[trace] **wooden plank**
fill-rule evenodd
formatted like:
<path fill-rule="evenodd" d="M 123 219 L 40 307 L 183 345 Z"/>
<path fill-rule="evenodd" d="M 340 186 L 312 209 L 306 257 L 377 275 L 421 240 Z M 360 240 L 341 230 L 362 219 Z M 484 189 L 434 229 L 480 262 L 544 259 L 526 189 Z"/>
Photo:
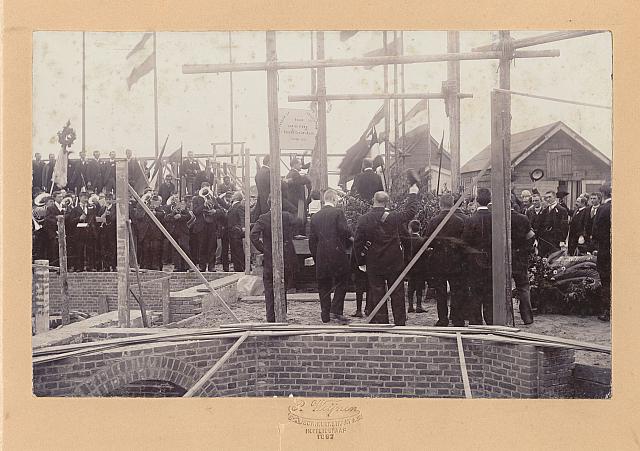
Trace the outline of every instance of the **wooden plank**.
<path fill-rule="evenodd" d="M 458 96 L 460 89 L 460 61 L 452 60 L 447 62 L 448 105 L 450 136 L 450 141 L 449 150 L 451 157 L 451 191 L 455 193 L 459 192 L 460 182 L 460 130 L 461 126 L 460 119 L 460 97 Z M 447 51 L 450 53 L 458 53 L 460 50 L 460 35 L 459 31 L 447 31 Z"/>
<path fill-rule="evenodd" d="M 314 158 L 312 158 L 312 169 L 316 179 L 313 188 L 322 192 L 328 188 L 327 157 L 327 120 L 326 87 L 325 68 L 318 68 L 317 73 L 317 90 L 318 100 L 317 104 L 318 124 L 316 147 L 314 150 Z M 324 32 L 317 30 L 317 58 L 321 60 L 325 58 Z"/>
<path fill-rule="evenodd" d="M 116 238 L 117 260 L 118 326 L 125 328 L 130 327 L 129 296 L 129 273 L 130 269 L 129 254 L 129 239 L 126 224 L 129 217 L 129 204 L 128 163 L 126 159 L 120 159 L 116 161 Z"/>
<path fill-rule="evenodd" d="M 197 276 L 205 285 L 209 290 L 220 302 L 222 307 L 237 321 L 239 320 L 227 304 L 211 285 L 209 281 L 205 278 L 198 268 L 161 223 L 155 215 L 143 201 L 134 189 L 129 184 L 129 191 L 146 213 L 165 236 L 170 243 L 187 263 L 191 269 L 195 272 Z"/>
<path fill-rule="evenodd" d="M 163 320 L 163 324 L 166 325 L 170 323 L 170 287 L 169 278 L 163 278 L 162 282 L 161 295 L 162 308 Z"/>
<path fill-rule="evenodd" d="M 65 219 L 64 215 L 58 215 L 57 218 L 58 231 L 59 263 L 60 284 L 61 292 L 61 306 L 62 326 L 66 325 L 70 323 L 69 301 L 68 284 L 68 276 L 67 269 L 68 261 L 66 241 Z"/>
<path fill-rule="evenodd" d="M 48 260 L 35 260 L 34 271 L 34 281 L 35 291 L 34 295 L 35 301 L 35 309 L 34 313 L 35 321 L 35 332 L 36 334 L 48 331 L 50 327 L 49 306 L 50 297 L 49 294 L 49 277 Z"/>
<path fill-rule="evenodd" d="M 276 162 L 280 162 L 278 107 L 278 74 L 276 68 L 268 68 L 267 73 L 267 91 L 270 159 L 272 163 L 270 167 L 271 224 L 272 248 L 273 283 L 275 310 L 275 321 L 280 322 L 287 322 L 286 301 L 286 293 L 284 283 L 284 268 L 282 216 L 282 204 L 280 170 L 280 165 Z M 274 31 L 266 31 L 266 54 L 268 63 L 273 64 L 277 61 L 276 46 L 276 35 Z"/>
<path fill-rule="evenodd" d="M 98 307 L 98 314 L 103 314 L 108 312 L 109 310 L 108 304 L 108 300 L 106 295 L 102 294 L 103 295 L 98 295 L 97 303 Z"/>
<path fill-rule="evenodd" d="M 492 258 L 493 300 L 493 323 L 497 325 L 506 325 L 512 317 L 509 313 L 512 295 L 511 268 L 511 246 L 510 225 L 511 221 L 510 206 L 510 154 L 509 149 L 510 127 L 510 106 L 505 101 L 507 94 L 492 92 L 491 100 L 492 122 L 491 159 L 492 166 L 491 175 L 492 199 Z M 503 60 L 500 65 L 501 77 L 501 84 L 505 83 L 507 78 L 505 74 L 510 64 L 509 60 Z"/>
<path fill-rule="evenodd" d="M 128 219 L 126 223 L 127 231 L 130 241 L 130 245 L 131 259 L 133 260 L 136 277 L 139 291 L 139 296 L 133 296 L 139 305 L 141 311 L 141 315 L 144 327 L 149 327 L 149 322 L 147 316 L 147 308 L 143 298 L 143 293 L 139 267 L 135 245 L 134 237 L 130 219 Z M 132 290 L 129 291 L 133 294 Z"/>
<path fill-rule="evenodd" d="M 603 30 L 587 30 L 583 31 L 564 31 L 548 33 L 541 35 L 517 40 L 513 41 L 513 46 L 515 49 L 526 47 L 565 40 L 603 32 Z M 500 43 L 494 43 L 492 44 L 472 48 L 472 51 L 476 52 L 495 51 L 500 50 Z"/>
<path fill-rule="evenodd" d="M 235 352 L 244 341 L 252 334 L 248 331 L 243 334 L 217 362 L 182 396 L 185 397 L 193 397 L 195 393 L 203 387 L 209 380 Z"/>
<path fill-rule="evenodd" d="M 369 57 L 360 57 L 344 59 L 333 59 L 306 61 L 282 61 L 274 63 L 265 62 L 225 64 L 183 64 L 182 69 L 182 74 L 192 74 L 238 72 L 250 71 L 307 69 L 324 67 L 325 68 L 333 67 L 376 66 L 392 64 L 409 64 L 439 62 L 455 60 L 463 61 L 468 60 L 479 60 L 498 59 L 502 56 L 502 52 L 496 51 L 486 52 L 448 53 L 442 54 Z M 514 54 L 515 58 L 534 58 L 557 57 L 561 54 L 558 50 L 540 50 L 534 51 L 516 50 Z"/>
<path fill-rule="evenodd" d="M 251 275 L 251 253 L 250 230 L 250 226 L 251 222 L 250 217 L 250 201 L 251 197 L 250 188 L 251 183 L 250 176 L 250 162 L 251 152 L 249 148 L 242 144 L 242 149 L 244 149 L 244 162 L 243 167 L 244 193 L 244 243 L 243 241 L 245 260 L 245 275 Z"/>
<path fill-rule="evenodd" d="M 456 333 L 456 338 L 458 351 L 463 383 L 464 386 L 465 398 L 470 399 L 472 398 L 472 396 L 469 379 L 467 371 L 466 362 L 464 351 L 462 343 L 462 336 L 460 333 Z"/>
<path fill-rule="evenodd" d="M 402 100 L 425 99 L 443 99 L 446 97 L 441 93 L 374 93 L 372 94 L 327 94 L 325 97 L 327 101 L 342 101 L 365 100 L 389 100 L 398 99 Z M 287 97 L 289 102 L 301 102 L 318 101 L 320 95 L 291 95 Z M 473 98 L 473 94 L 459 93 L 457 98 Z"/>

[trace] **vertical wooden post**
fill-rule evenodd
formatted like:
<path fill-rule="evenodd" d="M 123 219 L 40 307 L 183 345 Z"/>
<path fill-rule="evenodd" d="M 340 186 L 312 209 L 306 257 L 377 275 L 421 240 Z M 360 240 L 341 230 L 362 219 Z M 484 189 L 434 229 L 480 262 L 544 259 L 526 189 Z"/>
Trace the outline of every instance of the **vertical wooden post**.
<path fill-rule="evenodd" d="M 384 102 L 385 118 L 385 168 L 384 166 L 386 185 L 385 190 L 389 192 L 392 182 L 389 172 L 389 169 L 391 165 L 391 157 L 389 144 L 390 134 L 390 100 L 386 98 Z M 386 63 L 384 66 L 383 93 L 388 94 L 388 66 Z M 383 31 L 383 47 L 385 56 L 388 56 L 388 42 L 387 31 Z"/>
<path fill-rule="evenodd" d="M 459 192 L 460 182 L 460 99 L 458 95 L 460 91 L 460 60 L 448 61 L 447 66 L 448 103 L 449 113 L 450 141 L 451 169 L 451 192 Z M 459 31 L 447 31 L 447 53 L 459 53 L 460 49 L 460 36 Z"/>
<path fill-rule="evenodd" d="M 491 153 L 492 219 L 492 264 L 493 286 L 493 317 L 495 325 L 507 325 L 511 310 L 512 289 L 511 274 L 511 227 L 510 198 L 511 162 L 510 151 L 510 124 L 511 120 L 510 105 L 510 94 L 501 92 L 492 92 L 492 130 Z M 505 57 L 500 60 L 500 88 L 509 90 L 510 82 L 510 55 L 505 51 Z M 504 48 L 510 40 L 509 32 L 500 31 L 500 37 Z"/>
<path fill-rule="evenodd" d="M 116 243 L 117 255 L 117 270 L 118 316 L 118 326 L 122 328 L 130 326 L 129 297 L 129 271 L 130 267 L 129 260 L 129 239 L 127 227 L 127 222 L 129 218 L 129 203 L 128 172 L 127 161 L 123 159 L 116 161 L 116 227 L 117 239 Z"/>
<path fill-rule="evenodd" d="M 284 283 L 284 270 L 282 216 L 282 204 L 281 191 L 279 133 L 278 110 L 278 76 L 277 69 L 271 67 L 267 68 L 267 88 L 268 116 L 271 166 L 270 171 L 271 223 L 272 249 L 273 284 L 276 322 L 286 322 L 286 293 Z M 266 31 L 266 54 L 268 63 L 273 63 L 277 60 L 276 45 L 276 35 L 274 31 Z"/>
<path fill-rule="evenodd" d="M 399 143 L 399 99 L 395 98 L 394 103 L 394 153 L 396 165 L 400 172 L 404 169 L 400 164 L 402 160 L 398 159 Z M 394 70 L 394 83 L 393 90 L 394 94 L 398 94 L 399 87 L 398 70 L 398 64 L 394 64 L 393 68 Z M 393 41 L 394 45 L 392 54 L 398 56 L 398 35 L 397 31 L 393 31 Z"/>
<path fill-rule="evenodd" d="M 170 282 L 169 278 L 164 278 L 161 282 L 161 294 L 163 326 L 169 324 L 171 319 L 170 316 Z"/>
<path fill-rule="evenodd" d="M 158 94 L 157 71 L 157 54 L 156 31 L 153 34 L 153 53 L 154 63 L 153 67 L 154 77 L 154 133 L 155 153 L 155 157 L 157 161 L 159 153 L 159 132 L 158 109 Z"/>
<path fill-rule="evenodd" d="M 250 201 L 251 197 L 250 192 L 250 149 L 243 145 L 244 153 L 243 175 L 245 196 L 244 211 L 244 241 L 245 267 L 245 274 L 248 275 L 251 273 L 251 253 L 250 230 Z"/>
<path fill-rule="evenodd" d="M 229 71 L 229 91 L 230 113 L 230 155 L 231 153 L 230 161 L 233 165 L 234 161 L 234 108 L 233 85 L 233 72 Z M 232 54 L 232 43 L 231 30 L 228 33 L 229 59 L 229 63 L 233 63 Z"/>
<path fill-rule="evenodd" d="M 326 117 L 327 113 L 326 102 L 326 87 L 325 68 L 318 68 L 317 73 L 317 87 L 318 101 L 317 105 L 318 117 L 318 129 L 317 133 L 316 148 L 312 160 L 312 170 L 315 177 L 313 188 L 322 191 L 328 189 L 327 154 L 327 121 Z M 317 35 L 317 58 L 321 60 L 325 58 L 324 32 L 318 30 Z"/>
<path fill-rule="evenodd" d="M 61 298 L 62 302 L 61 306 L 62 326 L 66 325 L 70 323 L 68 284 L 67 263 L 67 249 L 66 242 L 65 219 L 64 215 L 57 215 L 58 233 L 59 255 L 59 272 L 60 276 Z"/>
<path fill-rule="evenodd" d="M 35 307 L 34 311 L 35 321 L 35 334 L 48 331 L 50 323 L 49 320 L 49 267 L 48 269 L 49 261 L 47 260 L 35 260 L 34 274 L 35 296 Z"/>

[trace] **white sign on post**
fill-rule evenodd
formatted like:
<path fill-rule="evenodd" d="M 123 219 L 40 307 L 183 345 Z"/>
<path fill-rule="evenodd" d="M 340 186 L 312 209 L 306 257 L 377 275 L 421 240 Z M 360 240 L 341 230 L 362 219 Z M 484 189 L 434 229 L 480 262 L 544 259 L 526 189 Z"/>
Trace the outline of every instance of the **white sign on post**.
<path fill-rule="evenodd" d="M 284 150 L 314 150 L 317 131 L 317 120 L 315 114 L 309 110 L 279 108 L 279 126 L 280 148 Z"/>

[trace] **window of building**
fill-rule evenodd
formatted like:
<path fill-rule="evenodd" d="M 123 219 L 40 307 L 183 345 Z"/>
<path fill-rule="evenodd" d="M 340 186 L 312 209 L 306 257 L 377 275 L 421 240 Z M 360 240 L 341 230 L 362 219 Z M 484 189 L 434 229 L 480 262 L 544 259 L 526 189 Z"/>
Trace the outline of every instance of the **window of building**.
<path fill-rule="evenodd" d="M 571 149 L 562 149 L 560 150 L 549 150 L 547 154 L 547 166 L 546 177 L 557 179 L 571 179 L 573 174 L 572 170 L 571 153 Z"/>

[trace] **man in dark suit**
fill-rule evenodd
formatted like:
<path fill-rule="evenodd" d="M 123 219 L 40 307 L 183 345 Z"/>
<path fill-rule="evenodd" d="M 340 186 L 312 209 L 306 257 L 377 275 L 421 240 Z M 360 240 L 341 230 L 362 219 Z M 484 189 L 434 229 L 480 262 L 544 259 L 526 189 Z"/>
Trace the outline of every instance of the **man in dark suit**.
<path fill-rule="evenodd" d="M 251 242 L 259 252 L 264 254 L 263 265 L 263 282 L 265 290 L 265 297 L 267 322 L 275 322 L 275 313 L 273 281 L 272 242 L 271 219 L 271 212 L 269 210 L 260 216 L 251 229 Z M 299 225 L 300 221 L 292 214 L 286 211 L 282 212 L 284 272 L 285 282 L 284 292 L 286 308 L 286 289 L 292 281 L 295 273 L 296 265 L 296 257 L 295 250 L 293 246 L 293 237 L 296 229 Z M 270 201 L 267 206 L 270 208 Z"/>
<path fill-rule="evenodd" d="M 176 188 L 172 181 L 173 181 L 173 176 L 170 174 L 166 174 L 164 182 L 161 185 L 158 191 L 158 195 L 162 198 L 162 202 L 166 203 L 169 198 L 176 192 Z"/>
<path fill-rule="evenodd" d="M 296 207 L 297 211 L 297 216 L 302 222 L 302 226 L 296 231 L 300 234 L 304 234 L 304 224 L 305 226 L 308 210 L 308 205 L 310 201 L 310 194 L 312 186 L 312 183 L 308 176 L 300 174 L 300 170 L 302 169 L 302 164 L 300 160 L 295 157 L 291 162 L 291 168 L 286 177 L 287 183 L 287 197 L 290 203 Z"/>
<path fill-rule="evenodd" d="M 375 193 L 383 190 L 383 186 L 381 177 L 375 173 L 372 167 L 372 160 L 368 159 L 363 159 L 362 168 L 362 173 L 356 175 L 352 186 L 350 192 L 353 195 L 358 195 L 362 200 L 371 201 Z"/>
<path fill-rule="evenodd" d="M 391 286 L 396 280 L 404 268 L 404 260 L 398 230 L 415 216 L 418 204 L 417 199 L 418 188 L 414 183 L 409 190 L 408 202 L 402 211 L 388 211 L 389 198 L 388 194 L 382 191 L 375 193 L 373 199 L 373 206 L 371 210 L 359 218 L 354 241 L 354 250 L 360 266 L 365 265 L 369 286 L 367 297 L 367 304 L 371 299 L 372 310 L 386 293 L 386 285 Z M 406 319 L 404 284 L 400 283 L 391 295 L 391 305 L 395 325 L 405 325 Z M 385 303 L 371 322 L 385 324 L 389 322 L 388 309 Z"/>
<path fill-rule="evenodd" d="M 198 171 L 196 175 L 195 182 L 195 187 L 196 191 L 194 195 L 198 193 L 196 192 L 205 186 L 211 187 L 213 185 L 215 177 L 213 171 L 213 166 L 211 160 L 207 159 L 204 171 Z M 206 183 L 206 185 L 202 184 Z"/>
<path fill-rule="evenodd" d="M 468 275 L 473 293 L 470 299 L 471 303 L 468 313 L 469 319 L 469 324 L 482 325 L 483 317 L 487 325 L 493 324 L 492 262 L 492 223 L 491 212 L 488 208 L 491 198 L 491 191 L 486 188 L 478 188 L 477 192 L 476 201 L 479 205 L 476 212 L 466 220 L 461 238 L 468 245 L 468 259 L 469 271 Z"/>
<path fill-rule="evenodd" d="M 533 193 L 531 199 L 532 205 L 527 209 L 525 213 L 529 220 L 533 230 L 536 235 L 541 233 L 543 224 L 545 220 L 545 215 L 547 210 L 542 204 L 541 198 L 539 193 Z"/>
<path fill-rule="evenodd" d="M 236 191 L 231 198 L 231 206 L 227 214 L 227 227 L 228 231 L 232 264 L 235 272 L 245 272 L 245 256 L 243 243 L 245 226 L 243 195 L 241 191 Z"/>
<path fill-rule="evenodd" d="M 584 223 L 585 230 L 588 234 L 587 239 L 587 245 L 586 247 L 588 251 L 592 252 L 597 249 L 597 245 L 595 241 L 592 236 L 592 232 L 594 220 L 598 210 L 602 203 L 602 194 L 599 192 L 594 192 L 589 195 L 589 205 L 588 212 L 584 218 L 585 224 Z"/>
<path fill-rule="evenodd" d="M 166 221 L 171 223 L 171 234 L 174 239 L 186 254 L 191 258 L 191 251 L 189 243 L 190 232 L 187 224 L 192 217 L 192 213 L 187 208 L 185 200 L 180 200 L 175 210 L 169 212 L 165 217 Z M 173 249 L 173 256 L 174 272 L 187 272 L 187 263 L 177 251 L 178 250 Z"/>
<path fill-rule="evenodd" d="M 540 255 L 544 257 L 560 249 L 560 243 L 565 241 L 568 233 L 568 211 L 558 203 L 557 195 L 553 191 L 549 191 L 544 196 L 545 202 L 549 205 L 546 208 L 545 216 L 541 228 L 537 233 L 538 241 L 538 247 Z"/>
<path fill-rule="evenodd" d="M 56 266 L 59 264 L 58 245 L 58 229 L 57 216 L 65 214 L 65 208 L 62 203 L 63 197 L 62 193 L 59 191 L 54 191 L 52 195 L 54 202 L 46 208 L 44 227 L 46 233 L 47 245 L 47 258 L 52 266 Z"/>
<path fill-rule="evenodd" d="M 102 187 L 105 193 L 115 193 L 116 165 L 116 160 L 115 162 L 116 153 L 112 150 L 109 154 L 109 160 L 102 165 L 101 170 L 101 175 Z"/>
<path fill-rule="evenodd" d="M 52 176 L 54 171 L 56 160 L 55 154 L 51 153 L 49 155 L 49 160 L 44 166 L 42 172 L 42 183 L 44 191 L 50 192 L 53 184 L 52 180 Z"/>
<path fill-rule="evenodd" d="M 191 150 L 187 154 L 187 158 L 183 160 L 180 170 L 180 174 L 186 176 L 186 187 L 187 193 L 192 195 L 196 195 L 199 188 L 196 184 L 196 177 L 200 171 L 200 167 L 199 163 L 195 159 Z"/>
<path fill-rule="evenodd" d="M 433 241 L 428 251 L 426 263 L 429 275 L 428 281 L 429 287 L 435 288 L 435 295 L 437 303 L 438 320 L 434 326 L 441 327 L 448 327 L 450 318 L 456 328 L 465 326 L 464 309 L 465 290 L 466 284 L 464 270 L 464 253 L 462 238 L 466 218 L 462 212 L 456 211 L 441 230 Z M 442 194 L 439 199 L 440 211 L 429 223 L 425 231 L 425 236 L 430 236 L 448 213 L 455 203 L 452 194 Z M 451 289 L 451 297 L 450 316 L 447 303 L 447 281 Z"/>
<path fill-rule="evenodd" d="M 72 163 L 69 159 L 69 170 L 68 174 L 73 174 L 71 180 L 71 184 L 67 187 L 72 191 L 79 193 L 83 188 L 88 189 L 88 177 L 87 179 L 88 162 L 86 159 L 86 151 L 80 151 L 79 155 L 80 159 Z"/>
<path fill-rule="evenodd" d="M 269 210 L 268 201 L 270 194 L 270 170 L 269 166 L 270 162 L 270 156 L 268 155 L 263 158 L 262 166 L 259 167 L 256 174 L 255 179 L 258 196 L 256 207 L 258 210 L 256 216 L 263 214 Z"/>
<path fill-rule="evenodd" d="M 96 267 L 95 256 L 95 229 L 96 207 L 88 203 L 88 194 L 85 192 L 81 192 L 78 197 L 80 203 L 69 212 L 69 228 L 67 232 L 68 237 L 67 242 L 72 245 L 70 247 L 71 265 L 75 271 L 95 271 Z"/>
<path fill-rule="evenodd" d="M 139 204 L 135 207 L 140 213 L 137 241 L 140 252 L 138 259 L 141 267 L 145 269 L 158 270 L 162 271 L 162 260 L 163 234 L 153 221 Z M 157 219 L 164 222 L 165 211 L 161 207 L 161 202 L 160 197 L 156 195 L 151 197 L 149 207 Z"/>
<path fill-rule="evenodd" d="M 585 227 L 585 223 L 589 213 L 589 209 L 587 209 L 587 204 L 588 202 L 586 197 L 581 196 L 576 199 L 575 210 L 569 224 L 568 243 L 568 255 L 573 255 L 584 245 L 586 240 L 591 233 L 587 234 Z"/>
<path fill-rule="evenodd" d="M 92 190 L 96 193 L 99 193 L 102 189 L 102 180 L 103 164 L 100 160 L 100 151 L 93 151 L 93 159 L 89 160 L 87 164 L 86 173 L 86 178 L 87 190 Z"/>
<path fill-rule="evenodd" d="M 512 202 L 511 215 L 512 269 L 512 277 L 515 283 L 516 290 L 518 295 L 520 315 L 525 325 L 533 323 L 533 317 L 530 300 L 530 286 L 528 270 L 529 262 L 529 256 L 532 252 L 533 241 L 535 236 L 527 216 L 519 213 L 515 210 L 516 204 Z"/>
<path fill-rule="evenodd" d="M 98 217 L 101 218 L 97 226 L 98 239 L 100 252 L 100 257 L 102 261 L 101 268 L 105 271 L 116 271 L 116 205 L 113 201 L 113 194 L 108 191 L 105 195 L 105 204 L 98 213 Z"/>
<path fill-rule="evenodd" d="M 34 160 L 32 166 L 32 188 L 36 188 L 42 190 L 44 187 L 43 176 L 43 172 L 45 165 L 41 158 L 41 153 L 35 153 Z"/>
<path fill-rule="evenodd" d="M 352 234 L 347 224 L 344 211 L 335 207 L 338 197 L 334 190 L 328 189 L 324 194 L 324 206 L 311 217 L 309 244 L 309 248 L 315 263 L 316 275 L 320 300 L 322 322 L 326 323 L 333 319 L 343 323 L 349 322 L 343 315 L 344 300 L 350 275 L 349 259 L 346 250 L 346 244 Z M 332 300 L 330 294 L 334 291 Z"/>
<path fill-rule="evenodd" d="M 598 318 L 603 321 L 610 321 L 611 297 L 611 190 L 612 192 L 610 183 L 605 183 L 599 188 L 602 195 L 603 201 L 599 207 L 593 222 L 592 235 L 597 251 L 597 268 L 601 283 L 602 289 L 602 293 L 603 313 Z"/>

